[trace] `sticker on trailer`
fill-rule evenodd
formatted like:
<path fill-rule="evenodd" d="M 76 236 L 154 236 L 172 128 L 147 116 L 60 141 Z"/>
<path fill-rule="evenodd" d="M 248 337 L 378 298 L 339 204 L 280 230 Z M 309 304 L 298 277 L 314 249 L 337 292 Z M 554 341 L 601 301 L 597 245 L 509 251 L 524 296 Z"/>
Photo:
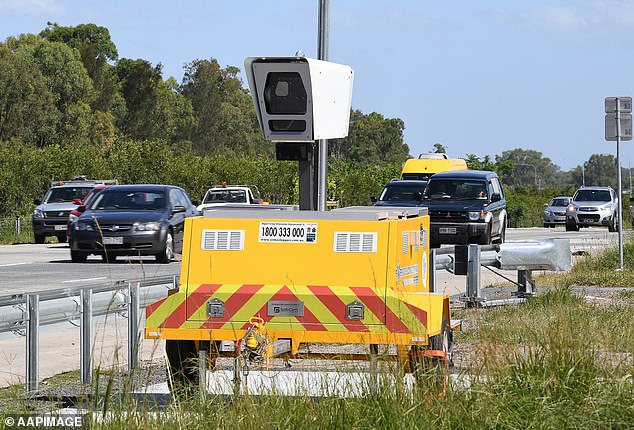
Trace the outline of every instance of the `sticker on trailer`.
<path fill-rule="evenodd" d="M 283 222 L 260 222 L 259 235 L 259 242 L 290 243 L 308 243 L 312 244 L 316 243 L 317 233 L 317 223 Z"/>

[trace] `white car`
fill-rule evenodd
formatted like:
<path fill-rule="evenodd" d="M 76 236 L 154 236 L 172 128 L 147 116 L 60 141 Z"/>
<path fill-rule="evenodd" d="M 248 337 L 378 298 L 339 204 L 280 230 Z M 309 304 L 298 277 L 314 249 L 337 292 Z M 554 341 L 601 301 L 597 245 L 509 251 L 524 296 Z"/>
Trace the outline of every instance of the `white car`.
<path fill-rule="evenodd" d="M 566 231 L 578 231 L 580 227 L 601 226 L 607 226 L 610 233 L 618 230 L 618 210 L 619 200 L 615 191 L 610 187 L 582 187 L 576 191 L 566 211 Z"/>
<path fill-rule="evenodd" d="M 231 185 L 221 184 L 223 185 L 213 186 L 207 190 L 200 205 L 197 208 L 200 213 L 206 208 L 221 206 L 232 205 L 236 204 L 241 205 L 262 204 L 263 203 L 260 197 L 259 191 L 256 186 L 248 185 Z"/>

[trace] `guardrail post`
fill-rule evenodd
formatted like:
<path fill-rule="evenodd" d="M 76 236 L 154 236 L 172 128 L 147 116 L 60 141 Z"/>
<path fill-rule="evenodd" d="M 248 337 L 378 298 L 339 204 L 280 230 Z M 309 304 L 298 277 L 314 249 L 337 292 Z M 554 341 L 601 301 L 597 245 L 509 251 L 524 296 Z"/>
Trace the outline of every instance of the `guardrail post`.
<path fill-rule="evenodd" d="M 518 291 L 513 293 L 512 294 L 518 297 L 523 298 L 528 298 L 533 296 L 536 292 L 535 282 L 532 276 L 532 271 L 524 269 L 525 270 L 518 270 Z"/>
<path fill-rule="evenodd" d="M 18 235 L 19 236 L 21 232 L 21 218 L 22 217 L 18 216 L 16 218 L 16 235 Z"/>
<path fill-rule="evenodd" d="M 429 274 L 429 292 L 435 292 L 436 288 L 436 264 L 435 260 L 436 256 L 436 248 L 430 248 L 429 251 L 430 251 L 428 268 Z"/>
<path fill-rule="evenodd" d="M 80 292 L 81 306 L 80 333 L 80 367 L 81 383 L 86 385 L 92 383 L 92 351 L 91 347 L 92 337 L 92 289 L 82 289 Z"/>
<path fill-rule="evenodd" d="M 131 370 L 138 368 L 139 360 L 139 316 L 140 312 L 139 301 L 139 282 L 129 282 L 128 319 L 128 369 Z"/>
<path fill-rule="evenodd" d="M 478 306 L 485 299 L 480 296 L 481 292 L 480 289 L 481 285 L 480 262 L 480 249 L 479 245 L 470 244 L 468 247 L 467 268 L 466 283 L 466 292 L 465 296 L 461 297 L 462 301 L 466 302 L 467 306 L 472 307 Z"/>
<path fill-rule="evenodd" d="M 39 294 L 28 294 L 27 297 L 26 346 L 26 392 L 30 393 L 38 390 L 39 386 L 39 364 L 38 360 L 39 356 L 39 341 L 38 337 L 39 331 Z"/>

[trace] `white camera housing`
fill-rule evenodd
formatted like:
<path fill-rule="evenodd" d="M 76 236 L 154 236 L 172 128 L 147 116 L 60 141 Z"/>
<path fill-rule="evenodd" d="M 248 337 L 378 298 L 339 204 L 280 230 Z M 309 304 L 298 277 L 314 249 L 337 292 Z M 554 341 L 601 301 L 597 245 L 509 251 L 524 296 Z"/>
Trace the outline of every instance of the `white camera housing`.
<path fill-rule="evenodd" d="M 347 137 L 348 133 L 352 93 L 353 71 L 349 66 L 303 57 L 247 57 L 245 61 L 245 69 L 255 108 L 265 139 L 278 142 L 304 142 L 322 139 L 330 139 Z"/>

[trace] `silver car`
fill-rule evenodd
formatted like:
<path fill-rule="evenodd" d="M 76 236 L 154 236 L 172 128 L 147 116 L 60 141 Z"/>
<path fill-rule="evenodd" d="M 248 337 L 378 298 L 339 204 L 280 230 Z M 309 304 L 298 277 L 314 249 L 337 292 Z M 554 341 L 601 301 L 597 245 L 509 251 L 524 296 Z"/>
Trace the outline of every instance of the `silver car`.
<path fill-rule="evenodd" d="M 573 197 L 569 196 L 558 196 L 553 198 L 550 202 L 544 204 L 545 208 L 543 214 L 543 225 L 545 228 L 554 227 L 558 224 L 563 225 L 566 223 L 566 210 Z"/>
<path fill-rule="evenodd" d="M 617 218 L 619 201 L 617 194 L 611 187 L 582 187 L 576 191 L 566 211 L 566 231 L 578 231 L 580 227 L 599 226 L 607 226 L 609 231 L 614 233 L 618 228 L 618 222 Z"/>

